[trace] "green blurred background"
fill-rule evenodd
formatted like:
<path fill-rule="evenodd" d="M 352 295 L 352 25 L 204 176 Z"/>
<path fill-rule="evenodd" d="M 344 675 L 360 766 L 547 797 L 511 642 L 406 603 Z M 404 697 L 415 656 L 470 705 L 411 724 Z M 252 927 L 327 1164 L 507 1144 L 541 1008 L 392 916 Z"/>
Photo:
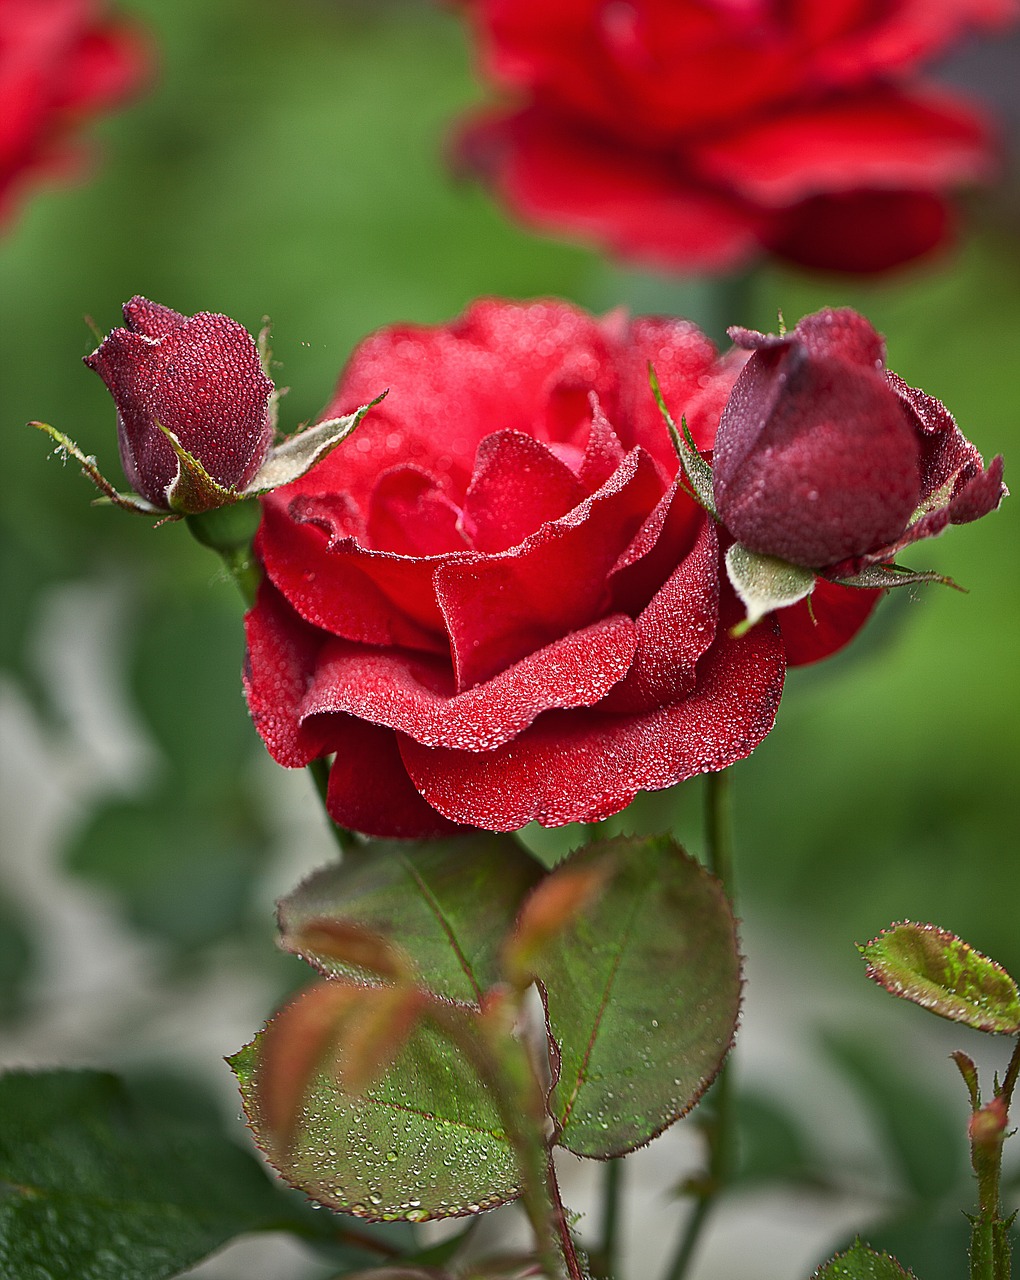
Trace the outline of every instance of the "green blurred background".
<path fill-rule="evenodd" d="M 81 634 L 95 632 L 147 744 L 123 775 L 82 787 L 54 830 L 58 873 L 102 891 L 110 918 L 141 946 L 165 985 L 212 982 L 227 956 L 263 973 L 270 992 L 297 982 L 300 972 L 274 951 L 263 873 L 277 860 L 282 820 L 239 694 L 240 606 L 208 556 L 179 530 L 89 507 L 90 488 L 25 421 L 46 419 L 117 474 L 113 407 L 101 382 L 79 362 L 95 344 L 83 316 L 105 331 L 119 323 L 121 302 L 138 292 L 183 311 L 221 310 L 255 330 L 271 316 L 286 430 L 318 414 L 356 340 L 384 322 L 449 320 L 477 295 L 561 295 L 598 310 L 619 304 L 710 317 L 712 288 L 609 267 L 590 251 L 534 236 L 512 224 L 481 190 L 453 182 L 443 160 L 449 122 L 480 96 L 458 19 L 429 3 L 236 0 L 135 0 L 120 7 L 150 29 L 160 62 L 156 85 L 133 106 L 92 129 L 102 155 L 88 183 L 35 194 L 0 245 L 0 310 L 3 347 L 2 456 L 3 690 L 14 728 L 5 739 L 11 778 L 21 723 L 57 757 L 98 750 L 71 731 L 91 679 L 70 660 Z M 842 992 L 866 986 L 853 946 L 896 918 L 931 920 L 958 933 L 1020 974 L 1020 867 L 1015 838 L 1020 719 L 1015 636 L 1020 607 L 1016 500 L 988 519 L 912 551 L 908 563 L 951 575 L 970 595 L 939 588 L 897 593 L 858 643 L 832 661 L 790 676 L 775 733 L 733 773 L 742 911 L 750 930 L 834 993 L 827 1031 L 840 1033 Z M 1020 457 L 1020 258 L 1007 195 L 992 193 L 973 202 L 970 237 L 956 255 L 875 285 L 768 270 L 758 273 L 748 311 L 729 320 L 768 328 L 826 304 L 856 305 L 887 335 L 891 367 L 944 400 L 983 453 Z M 0 1011 L 17 1045 L 29 1045 L 54 947 L 25 903 L 26 874 L 17 869 L 27 806 L 46 803 L 47 789 L 6 788 L 7 869 L 0 877 Z M 670 824 L 697 848 L 699 783 L 670 798 L 651 798 L 616 826 Z M 109 1062 L 132 1061 L 130 1048 L 111 1038 Z M 906 1035 L 921 1030 L 913 1009 L 901 1010 Z M 92 1056 L 68 1034 L 68 1060 Z"/>

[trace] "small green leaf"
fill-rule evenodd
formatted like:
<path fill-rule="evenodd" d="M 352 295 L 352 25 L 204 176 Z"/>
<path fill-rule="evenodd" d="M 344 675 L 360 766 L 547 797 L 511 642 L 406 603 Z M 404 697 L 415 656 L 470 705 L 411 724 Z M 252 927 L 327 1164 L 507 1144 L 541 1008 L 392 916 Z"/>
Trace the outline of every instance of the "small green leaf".
<path fill-rule="evenodd" d="M 876 1252 L 858 1238 L 855 1244 L 846 1252 L 835 1256 L 816 1271 L 812 1280 L 914 1280 L 912 1272 L 906 1270 L 890 1255 Z"/>
<path fill-rule="evenodd" d="M 893 994 L 909 1000 L 945 1018 L 962 1023 L 982 1031 L 1010 1035 L 1020 1032 L 1020 995 L 1015 981 L 1002 967 L 953 934 L 930 924 L 917 924 L 907 921 L 895 924 L 867 944 L 858 948 L 867 963 L 867 975 Z"/>
<path fill-rule="evenodd" d="M 810 594 L 815 584 L 815 575 L 812 571 L 771 556 L 761 555 L 751 551 L 738 543 L 733 543 L 726 554 L 726 566 L 729 580 L 746 609 L 746 621 L 734 630 L 740 635 L 772 611 L 792 605 Z"/>
<path fill-rule="evenodd" d="M 666 405 L 654 368 L 649 365 L 649 382 L 659 409 L 666 423 L 676 452 L 695 499 L 714 518 L 718 519 L 714 499 L 712 467 L 701 455 L 690 432 L 685 419 L 681 419 L 681 428 L 678 428 Z"/>
<path fill-rule="evenodd" d="M 252 1158 L 213 1130 L 138 1109 L 120 1081 L 112 1075 L 91 1071 L 13 1072 L 0 1079 L 0 1276 L 54 1280 L 162 1280 L 188 1268 L 241 1232 L 285 1227 L 296 1215 Z"/>
<path fill-rule="evenodd" d="M 342 863 L 320 869 L 280 902 L 279 921 L 283 946 L 308 960 L 327 976 L 342 976 L 370 982 L 373 976 L 306 948 L 298 935 L 314 920 L 334 919 L 369 930 L 398 945 L 414 964 L 424 984 L 437 994 L 477 1006 L 482 993 L 499 979 L 498 961 L 501 945 L 527 892 L 542 878 L 542 867 L 512 836 L 480 835 L 410 845 L 406 842 L 378 842 L 346 854 Z"/>
<path fill-rule="evenodd" d="M 56 442 L 58 454 L 65 459 L 71 456 L 79 465 L 84 475 L 91 480 L 104 496 L 96 502 L 107 501 L 134 514 L 151 515 L 164 515 L 164 511 L 136 494 L 119 492 L 99 469 L 95 458 L 84 454 L 77 444 L 64 434 L 49 424 L 37 421 L 27 424 L 47 433 Z M 178 518 L 171 515 L 170 519 Z"/>
<path fill-rule="evenodd" d="M 281 1144 L 266 1121 L 262 1093 L 268 1093 L 264 1049 L 272 1024 L 229 1060 L 239 1082 L 249 1122 L 260 1144 L 285 1178 L 324 1205 L 367 1219 L 416 1221 L 474 1213 L 515 1199 L 520 1178 L 516 1160 L 491 1096 L 459 1049 L 424 1016 L 384 1072 L 360 1094 L 346 1093 L 337 1082 L 329 1054 L 308 1080 L 295 1132 L 287 1145 Z M 466 1034 L 472 1034 L 478 1015 L 473 1010 L 444 1006 L 443 1018 L 462 1017 Z"/>
<path fill-rule="evenodd" d="M 720 884 L 667 836 L 641 839 L 621 837 L 581 849 L 563 865 L 568 868 L 605 865 L 609 874 L 604 892 L 546 945 L 534 966 L 544 992 L 550 1035 L 559 1046 L 559 1073 L 550 1097 L 551 1113 L 559 1128 L 557 1142 L 580 1156 L 618 1156 L 639 1147 L 689 1110 L 699 1099 L 719 1070 L 735 1031 L 741 988 L 740 961 L 732 913 Z"/>

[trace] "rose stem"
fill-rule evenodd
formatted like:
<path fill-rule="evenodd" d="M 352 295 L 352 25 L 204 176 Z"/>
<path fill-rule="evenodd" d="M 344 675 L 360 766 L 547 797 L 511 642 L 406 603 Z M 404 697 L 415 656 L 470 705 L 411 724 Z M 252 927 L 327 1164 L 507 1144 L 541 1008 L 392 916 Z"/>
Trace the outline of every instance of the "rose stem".
<path fill-rule="evenodd" d="M 1001 1218 L 1001 1169 L 1003 1140 L 1007 1133 L 1005 1129 L 991 1141 L 981 1141 L 972 1132 L 971 1145 L 971 1159 L 978 1183 L 978 1214 L 971 1219 L 970 1280 L 1010 1280 L 1012 1273 L 1008 1223 Z M 1008 1125 L 1008 1112 L 1020 1069 L 1020 1038 L 1018 1038 L 1001 1085 L 995 1094 L 996 1100 L 1002 1102 L 1004 1110 L 1004 1125 Z"/>
<path fill-rule="evenodd" d="M 611 1280 L 617 1266 L 618 1232 L 620 1217 L 620 1203 L 624 1170 L 623 1157 L 609 1159 L 606 1163 L 603 1174 L 600 1229 L 601 1239 L 593 1259 L 595 1273 L 607 1280 Z"/>
<path fill-rule="evenodd" d="M 731 1175 L 733 1159 L 733 1103 L 728 1059 L 722 1066 L 711 1092 L 713 1111 L 705 1126 L 708 1149 L 707 1168 L 695 1191 L 696 1203 L 687 1221 L 671 1266 L 664 1280 L 684 1280 L 707 1221 Z M 708 868 L 720 881 L 732 905 L 735 898 L 732 849 L 727 798 L 729 783 L 728 772 L 709 773 L 706 778 L 705 816 L 706 860 Z"/>

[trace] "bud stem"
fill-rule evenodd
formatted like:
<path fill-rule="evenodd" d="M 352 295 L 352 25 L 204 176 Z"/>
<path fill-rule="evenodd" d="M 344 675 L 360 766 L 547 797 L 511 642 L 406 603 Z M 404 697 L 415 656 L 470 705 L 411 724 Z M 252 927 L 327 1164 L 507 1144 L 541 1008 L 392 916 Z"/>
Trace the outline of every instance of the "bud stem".
<path fill-rule="evenodd" d="M 1012 1273 L 1009 1234 L 1012 1218 L 1004 1219 L 1001 1212 L 1001 1167 L 1003 1142 L 1007 1135 L 1009 1106 L 1020 1069 L 1020 1038 L 1018 1038 L 1004 1078 L 992 1101 L 985 1106 L 973 1108 L 969 1127 L 972 1165 L 978 1182 L 978 1213 L 971 1219 L 970 1280 L 1010 1280 Z"/>

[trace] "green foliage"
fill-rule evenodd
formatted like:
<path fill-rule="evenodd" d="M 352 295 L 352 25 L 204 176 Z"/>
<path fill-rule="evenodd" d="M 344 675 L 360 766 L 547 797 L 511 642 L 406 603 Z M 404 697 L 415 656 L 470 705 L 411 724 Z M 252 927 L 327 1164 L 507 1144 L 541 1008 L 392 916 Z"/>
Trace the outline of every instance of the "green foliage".
<path fill-rule="evenodd" d="M 279 917 L 282 944 L 318 967 L 327 976 L 342 975 L 365 981 L 365 972 L 315 952 L 297 939 L 302 928 L 318 918 L 338 919 L 369 930 L 397 944 L 410 959 L 430 991 L 464 1003 L 478 1004 L 482 992 L 498 981 L 500 948 L 525 895 L 541 878 L 541 867 L 512 837 L 481 834 L 451 840 L 412 844 L 376 842 L 346 854 L 342 863 L 319 870 L 280 902 Z"/>
<path fill-rule="evenodd" d="M 980 1031 L 1014 1034 L 1020 1031 L 1020 993 L 1014 980 L 1002 967 L 954 935 L 929 924 L 903 922 L 890 927 L 859 950 L 868 964 L 868 975 L 892 993 L 950 1020 L 961 1022 Z"/>
<path fill-rule="evenodd" d="M 859 1240 L 846 1252 L 835 1256 L 814 1273 L 814 1280 L 912 1280 L 913 1273 L 904 1270 L 895 1259 L 884 1253 L 878 1253 Z"/>
<path fill-rule="evenodd" d="M 162 1280 L 192 1265 L 240 1232 L 298 1226 L 304 1219 L 280 1196 L 253 1158 L 214 1131 L 139 1108 L 115 1076 L 91 1071 L 18 1072 L 0 1078 L 0 1188 L 0 1274 L 11 1277 L 45 1276 L 47 1280 Z"/>
<path fill-rule="evenodd" d="M 265 1118 L 259 1075 L 261 1067 L 258 1049 L 266 1033 L 231 1058 L 252 1127 L 284 1176 L 322 1203 L 362 1218 L 380 1221 L 399 1219 L 416 1221 L 474 1213 L 515 1198 L 521 1178 L 511 1146 L 492 1097 L 457 1044 L 427 1021 L 421 1020 L 388 1069 L 361 1093 L 347 1093 L 333 1073 L 331 1056 L 302 1087 L 303 1105 L 293 1143 L 280 1147 Z M 474 1034 L 472 1011 L 451 1009 L 450 1016 L 463 1020 L 466 1034 Z"/>
<path fill-rule="evenodd" d="M 719 884 L 668 838 L 629 839 L 624 837 L 580 850 L 563 866 L 575 868 L 602 864 L 610 875 L 602 896 L 550 942 L 536 969 L 546 1003 L 550 1034 L 559 1046 L 558 1074 L 549 1102 L 559 1129 L 557 1141 L 575 1154 L 602 1157 L 619 1155 L 639 1147 L 690 1109 L 710 1084 L 728 1051 L 735 1028 L 740 995 L 740 965 L 732 914 Z"/>

